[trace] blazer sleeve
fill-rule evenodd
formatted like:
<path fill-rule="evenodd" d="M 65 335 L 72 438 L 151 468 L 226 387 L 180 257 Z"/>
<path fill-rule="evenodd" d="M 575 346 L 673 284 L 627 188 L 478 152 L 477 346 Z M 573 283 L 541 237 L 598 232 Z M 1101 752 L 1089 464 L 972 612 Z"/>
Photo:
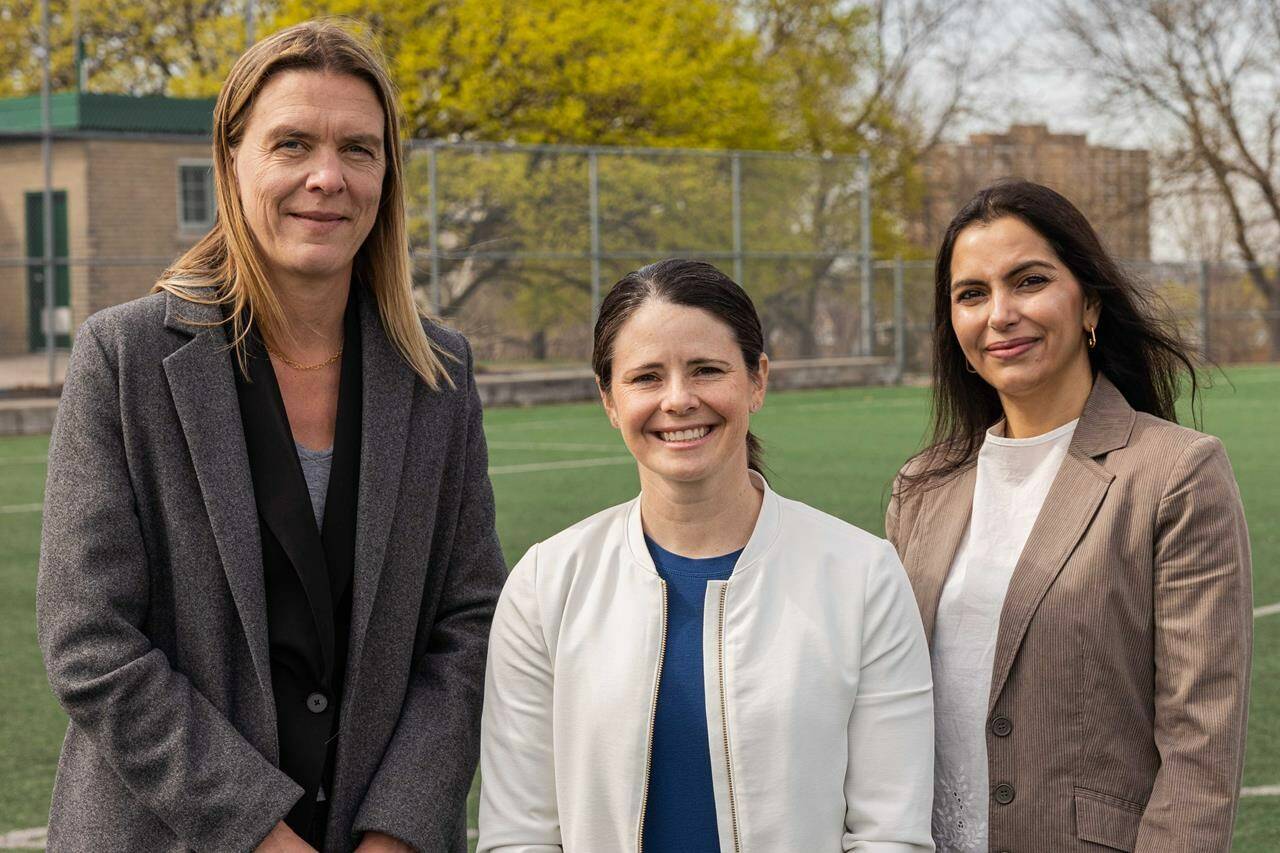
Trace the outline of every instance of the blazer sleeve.
<path fill-rule="evenodd" d="M 355 818 L 354 834 L 376 831 L 391 835 L 423 851 L 465 850 L 466 803 L 479 757 L 479 735 L 485 660 L 491 620 L 507 572 L 495 527 L 494 499 L 490 481 L 480 399 L 474 380 L 471 351 L 467 345 L 465 361 L 466 439 L 462 447 L 463 485 L 442 587 L 434 613 L 425 606 L 417 634 L 429 638 L 415 660 L 399 722 Z"/>
<path fill-rule="evenodd" d="M 482 732 L 481 765 L 482 780 L 477 853 L 550 853 L 562 850 L 553 753 L 553 673 L 536 600 L 537 548 L 536 544 L 512 571 L 498 606 L 490 641 Z"/>
<path fill-rule="evenodd" d="M 859 683 L 848 727 L 848 768 L 845 780 L 846 815 L 842 849 L 884 853 L 924 853 L 935 850 L 931 835 L 934 745 L 931 667 L 921 620 L 903 567 L 887 542 L 868 580 L 864 604 Z"/>
<path fill-rule="evenodd" d="M 302 789 L 257 751 L 152 643 L 146 633 L 149 593 L 149 567 L 124 450 L 117 372 L 90 319 L 78 332 L 51 440 L 36 601 L 38 636 L 52 690 L 77 729 L 81 730 L 130 791 L 186 845 L 197 850 L 248 850 L 256 846 L 302 794 Z"/>
<path fill-rule="evenodd" d="M 1238 489 L 1223 447 L 1217 439 L 1207 435 L 1192 443 L 1176 462 L 1158 508 L 1154 563 L 1155 742 L 1162 762 L 1141 823 L 1135 850 L 1152 852 L 1178 849 L 1227 850 L 1230 845 L 1243 767 L 1252 641 L 1251 561 L 1248 534 Z"/>
<path fill-rule="evenodd" d="M 902 552 L 902 545 L 899 538 L 903 532 L 901 528 L 902 516 L 902 502 L 899 496 L 901 477 L 901 471 L 893 480 L 888 506 L 886 511 L 885 522 L 886 539 L 891 543 L 901 556 Z"/>

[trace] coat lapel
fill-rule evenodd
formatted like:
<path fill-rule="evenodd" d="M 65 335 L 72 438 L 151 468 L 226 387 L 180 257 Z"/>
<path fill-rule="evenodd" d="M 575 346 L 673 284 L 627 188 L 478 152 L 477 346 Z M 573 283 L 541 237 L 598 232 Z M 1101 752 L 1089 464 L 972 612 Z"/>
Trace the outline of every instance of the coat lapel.
<path fill-rule="evenodd" d="M 243 628 L 258 680 L 266 697 L 272 696 L 261 544 L 255 502 L 234 377 L 234 355 L 228 344 L 219 306 L 188 302 L 170 294 L 166 300 L 166 328 L 192 337 L 190 341 L 162 360 L 170 391 L 190 454 L 221 562 Z"/>
<path fill-rule="evenodd" d="M 351 630 L 347 685 L 356 684 L 367 629 L 377 593 L 403 475 L 410 416 L 416 384 L 416 374 L 394 347 L 383 329 L 376 304 L 362 286 L 359 294 L 360 310 L 363 390 Z M 356 691 L 348 689 L 344 698 L 349 699 Z"/>
<path fill-rule="evenodd" d="M 920 513 L 913 529 L 923 531 L 917 540 L 909 543 L 914 570 L 913 585 L 927 639 L 931 645 L 940 596 L 957 550 L 969 523 L 976 479 L 976 466 L 969 465 L 948 482 L 926 493 Z"/>
<path fill-rule="evenodd" d="M 1040 510 L 1014 570 L 1002 609 L 994 661 L 988 713 L 995 707 L 1036 609 L 1087 529 L 1103 500 L 1114 476 L 1095 459 L 1127 444 L 1135 418 L 1135 413 L 1111 382 L 1099 373 L 1066 455 Z"/>
<path fill-rule="evenodd" d="M 320 645 L 324 672 L 331 672 L 334 660 L 334 629 L 329 577 L 320 535 L 311 510 L 311 501 L 273 368 L 260 343 L 254 340 L 249 347 L 249 373 L 251 381 L 237 383 L 255 498 L 260 515 L 286 554 L 305 591 Z"/>

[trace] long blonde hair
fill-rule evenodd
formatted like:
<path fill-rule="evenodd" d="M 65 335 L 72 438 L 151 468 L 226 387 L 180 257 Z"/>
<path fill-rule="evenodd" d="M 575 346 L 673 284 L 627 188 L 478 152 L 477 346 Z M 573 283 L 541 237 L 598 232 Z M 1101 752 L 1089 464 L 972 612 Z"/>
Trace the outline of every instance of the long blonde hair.
<path fill-rule="evenodd" d="M 233 158 L 257 96 L 274 75 L 291 70 L 309 70 L 354 76 L 367 82 L 378 96 L 384 115 L 384 142 L 386 165 L 378 214 L 367 238 L 358 251 L 353 264 L 352 287 L 368 287 L 376 301 L 383 326 L 396 349 L 430 388 L 437 391 L 443 383 L 455 386 L 441 361 L 442 354 L 424 332 L 421 311 L 414 300 L 406 229 L 400 127 L 396 89 L 377 50 L 333 20 L 315 20 L 289 27 L 253 45 L 238 59 L 220 90 L 213 115 L 213 161 L 218 213 L 212 230 L 164 272 L 152 290 L 166 291 L 193 303 L 230 305 L 231 342 L 242 371 L 246 365 L 246 338 L 253 324 L 268 343 L 276 343 L 289 335 L 284 309 L 272 288 L 246 219 L 234 176 Z"/>

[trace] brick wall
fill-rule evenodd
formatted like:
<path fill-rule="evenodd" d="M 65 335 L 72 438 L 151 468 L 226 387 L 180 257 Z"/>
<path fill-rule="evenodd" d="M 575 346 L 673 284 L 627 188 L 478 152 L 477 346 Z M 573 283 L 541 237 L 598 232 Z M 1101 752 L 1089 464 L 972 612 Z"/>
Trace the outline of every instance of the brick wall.
<path fill-rule="evenodd" d="M 924 164 L 925 200 L 920 218 L 910 232 L 914 241 L 935 250 L 951 218 L 974 193 L 1001 178 L 1018 177 L 1049 186 L 1070 199 L 1089 219 L 1111 252 L 1121 259 L 1142 260 L 1150 259 L 1150 169 L 1148 151 L 1089 146 L 1084 135 L 1050 133 L 1044 125 L 1015 125 L 1005 134 L 972 134 L 968 143 L 940 145 Z"/>
<path fill-rule="evenodd" d="M 26 224 L 25 193 L 43 190 L 43 169 L 40 142 L 2 142 L 0 146 L 0 259 L 11 261 L 26 256 Z M 55 142 L 53 154 L 53 187 L 67 193 L 67 222 L 70 254 L 73 258 L 83 257 L 88 249 L 86 238 L 87 209 L 85 143 L 77 139 Z M 23 267 L 6 264 L 0 266 L 0 356 L 18 355 L 29 352 L 28 271 Z M 76 291 L 83 288 L 86 269 L 73 267 L 70 272 L 74 327 L 85 315 L 76 311 Z"/>
<path fill-rule="evenodd" d="M 208 141 L 106 139 L 93 139 L 86 143 L 90 217 L 88 231 L 88 255 L 96 260 L 80 297 L 87 312 L 146 295 L 164 268 L 202 236 L 202 231 L 183 230 L 179 222 L 179 164 L 184 161 L 211 159 Z"/>

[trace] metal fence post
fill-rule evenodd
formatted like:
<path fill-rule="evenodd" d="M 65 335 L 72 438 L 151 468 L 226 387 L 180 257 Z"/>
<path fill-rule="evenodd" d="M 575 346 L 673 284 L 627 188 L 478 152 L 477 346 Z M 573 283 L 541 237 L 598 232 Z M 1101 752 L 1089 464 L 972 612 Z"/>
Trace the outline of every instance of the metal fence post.
<path fill-rule="evenodd" d="M 591 280 L 591 320 L 593 327 L 599 313 L 601 298 L 600 240 L 599 219 L 599 190 L 598 153 L 593 149 L 588 154 L 589 177 Z"/>
<path fill-rule="evenodd" d="M 1210 324 L 1211 320 L 1210 299 L 1210 265 L 1208 260 L 1202 260 L 1199 265 L 1199 325 L 1201 353 L 1204 358 L 1209 358 L 1210 352 Z"/>
<path fill-rule="evenodd" d="M 42 215 L 44 287 L 43 321 L 48 365 L 48 382 L 50 389 L 57 384 L 57 361 L 56 354 L 57 332 L 57 318 L 55 265 L 53 193 L 52 186 L 52 150 L 50 44 L 50 16 L 48 0 L 41 0 L 41 99 L 42 131 L 41 138 L 43 173 Z"/>
<path fill-rule="evenodd" d="M 894 346 L 896 377 L 896 382 L 901 383 L 906 372 L 907 354 L 907 320 L 905 302 L 905 262 L 900 256 L 895 258 L 893 283 L 894 287 Z"/>
<path fill-rule="evenodd" d="M 733 251 L 734 255 L 733 259 L 734 279 L 740 286 L 745 287 L 743 269 L 743 248 L 741 198 L 741 158 L 739 153 L 734 152 L 731 157 Z"/>
<path fill-rule="evenodd" d="M 874 315 L 871 225 L 871 168 L 869 152 L 863 151 L 860 157 L 862 184 L 860 211 L 861 273 L 861 288 L 860 297 L 861 317 L 860 354 L 866 356 L 873 355 L 875 322 Z"/>
<path fill-rule="evenodd" d="M 440 261 L 438 207 L 437 164 L 437 149 L 433 143 L 428 149 L 428 220 L 430 247 L 430 275 L 432 310 L 438 317 L 443 310 L 440 276 Z"/>

